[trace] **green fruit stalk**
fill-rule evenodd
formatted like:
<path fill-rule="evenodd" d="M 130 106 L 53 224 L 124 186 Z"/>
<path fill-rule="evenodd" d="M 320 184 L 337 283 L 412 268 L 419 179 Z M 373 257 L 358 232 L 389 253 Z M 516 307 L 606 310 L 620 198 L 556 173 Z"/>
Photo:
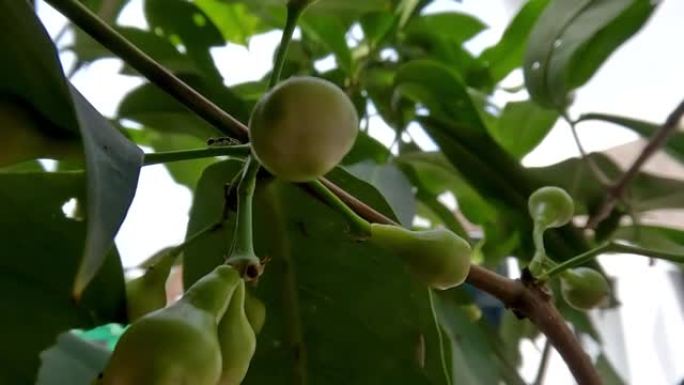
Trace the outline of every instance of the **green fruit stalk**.
<path fill-rule="evenodd" d="M 311 77 L 293 77 L 282 82 L 262 97 L 253 110 L 249 124 L 249 134 L 253 153 L 262 165 L 270 172 L 281 179 L 294 182 L 311 181 L 325 174 L 337 165 L 353 146 L 358 132 L 359 119 L 355 107 L 345 93 L 334 84 L 322 79 Z"/>
<path fill-rule="evenodd" d="M 220 379 L 217 385 L 239 385 L 247 374 L 249 365 L 256 348 L 256 337 L 245 311 L 245 304 L 246 290 L 244 281 L 241 279 L 231 299 L 228 307 L 218 326 L 218 337 L 221 350 L 222 362 L 222 369 Z"/>
<path fill-rule="evenodd" d="M 227 308 L 231 295 L 240 281 L 239 274 L 232 267 L 221 265 L 191 286 L 180 300 L 168 307 L 144 316 L 132 324 L 121 337 L 103 374 L 102 385 L 175 385 L 182 384 L 205 385 L 216 385 L 221 375 L 222 365 L 217 330 L 217 325 Z"/>
<path fill-rule="evenodd" d="M 428 286 L 437 289 L 444 290 L 460 285 L 465 281 L 470 269 L 470 262 L 472 250 L 467 242 L 452 232 L 445 229 L 436 229 L 420 231 L 411 231 L 398 226 L 379 224 L 372 224 L 370 241 L 394 253 L 402 259 L 411 273 Z"/>
<path fill-rule="evenodd" d="M 561 276 L 561 293 L 566 302 L 575 309 L 582 310 L 589 310 L 599 305 L 610 294 L 610 287 L 604 276 L 597 271 L 593 269 L 585 267 L 580 267 L 564 271 Z"/>

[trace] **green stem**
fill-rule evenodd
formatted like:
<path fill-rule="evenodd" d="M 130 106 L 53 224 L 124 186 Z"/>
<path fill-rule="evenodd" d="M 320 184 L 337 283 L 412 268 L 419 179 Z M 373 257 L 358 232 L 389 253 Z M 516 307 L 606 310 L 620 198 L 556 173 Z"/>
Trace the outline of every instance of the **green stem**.
<path fill-rule="evenodd" d="M 361 234 L 365 236 L 370 235 L 371 231 L 371 227 L 370 223 L 360 216 L 350 208 L 346 204 L 319 181 L 308 182 L 308 186 L 328 204 L 340 213 L 344 215 L 347 219 L 354 227 Z"/>
<path fill-rule="evenodd" d="M 539 277 L 540 280 L 546 280 L 566 270 L 575 266 L 580 265 L 584 263 L 589 261 L 599 255 L 605 252 L 609 252 L 612 244 L 610 243 L 606 243 L 586 252 L 567 260 L 557 265 L 549 270 L 544 274 Z"/>
<path fill-rule="evenodd" d="M 237 208 L 237 217 L 234 232 L 233 242 L 231 250 L 231 255 L 228 259 L 229 262 L 233 256 L 242 258 L 255 256 L 253 245 L 252 212 L 252 204 L 256 183 L 256 177 L 261 165 L 254 159 L 249 156 L 246 160 L 241 179 L 237 188 L 238 199 Z"/>
<path fill-rule="evenodd" d="M 243 141 L 247 140 L 247 130 L 246 126 L 181 80 L 126 39 L 77 0 L 45 0 L 51 5 L 94 39 L 119 57 L 153 83 L 178 100 L 192 111 L 225 134 L 233 136 Z"/>
<path fill-rule="evenodd" d="M 213 147 L 189 150 L 165 152 L 147 153 L 144 157 L 143 166 L 153 165 L 163 163 L 214 157 L 219 156 L 226 156 L 243 157 L 249 155 L 250 151 L 249 145 L 241 145 L 218 147 Z"/>
<path fill-rule="evenodd" d="M 635 246 L 628 245 L 619 243 L 610 243 L 610 252 L 622 253 L 626 253 L 640 255 L 652 258 L 670 261 L 676 263 L 684 264 L 684 255 L 654 250 L 651 250 Z"/>
<path fill-rule="evenodd" d="M 548 258 L 547 258 L 545 249 L 543 236 L 545 228 L 535 223 L 533 231 L 533 238 L 535 249 L 535 253 L 528 267 L 533 276 L 537 277 L 542 273 L 545 262 Z"/>
<path fill-rule="evenodd" d="M 287 6 L 287 15 L 286 24 L 284 28 L 279 46 L 276 53 L 276 57 L 273 69 L 268 86 L 269 89 L 275 86 L 279 82 L 280 78 L 290 42 L 299 17 L 307 6 L 300 4 L 302 2 L 289 2 Z"/>

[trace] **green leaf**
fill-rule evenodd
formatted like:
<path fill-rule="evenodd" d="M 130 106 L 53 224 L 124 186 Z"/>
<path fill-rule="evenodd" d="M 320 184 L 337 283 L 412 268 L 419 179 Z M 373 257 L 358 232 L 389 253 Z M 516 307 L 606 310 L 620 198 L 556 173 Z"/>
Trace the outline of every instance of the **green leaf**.
<path fill-rule="evenodd" d="M 650 138 L 662 125 L 635 119 L 606 114 L 596 113 L 589 113 L 579 117 L 577 121 L 581 122 L 593 120 L 598 120 L 612 123 L 620 125 L 633 131 L 645 138 Z M 684 132 L 675 131 L 664 144 L 664 148 L 667 153 L 676 159 L 681 163 L 684 163 Z"/>
<path fill-rule="evenodd" d="M 614 234 L 615 239 L 626 241 L 644 248 L 666 252 L 684 254 L 684 230 L 680 229 L 659 226 L 637 225 L 620 227 Z"/>
<path fill-rule="evenodd" d="M 231 4 L 218 0 L 194 0 L 194 3 L 202 10 L 203 10 L 216 27 L 220 30 L 225 40 L 231 42 L 247 46 L 250 38 L 254 35 L 271 29 L 261 19 L 251 12 L 245 4 Z"/>
<path fill-rule="evenodd" d="M 305 377 L 309 383 L 341 384 L 376 384 L 380 383 L 415 384 L 446 384 L 440 357 L 438 335 L 429 305 L 427 288 L 416 283 L 395 257 L 350 237 L 346 220 L 319 200 L 314 199 L 299 186 L 267 178 L 259 182 L 255 199 L 255 245 L 258 255 L 271 257 L 254 293 L 266 304 L 268 311 L 265 325 L 260 335 L 256 353 L 244 384 L 287 384 Z M 223 203 L 223 186 L 240 168 L 239 162 L 227 161 L 210 166 L 205 172 L 197 188 L 188 230 L 189 234 L 214 222 L 220 214 Z M 194 281 L 222 261 L 230 241 L 232 231 L 229 227 L 195 243 L 186 250 L 184 276 L 186 284 Z M 327 176 L 335 183 L 382 212 L 392 215 L 388 206 L 373 188 L 338 169 Z"/>
<path fill-rule="evenodd" d="M 211 47 L 224 45 L 225 41 L 220 31 L 205 12 L 193 3 L 181 0 L 147 0 L 144 4 L 145 16 L 153 31 L 164 36 L 177 46 L 182 45 L 187 53 L 206 77 L 212 81 L 221 81 L 221 77 L 210 53 Z"/>
<path fill-rule="evenodd" d="M 462 306 L 455 300 L 453 290 L 441 292 L 433 292 L 438 319 L 445 330 L 452 349 L 453 377 L 458 380 L 453 383 L 457 384 L 480 385 L 497 384 L 503 381 L 508 384 L 524 385 L 525 383 L 516 371 L 514 362 L 508 362 L 500 349 L 502 342 L 497 340 L 493 332 L 483 319 L 476 321 L 470 320 Z"/>
<path fill-rule="evenodd" d="M 90 327 L 109 322 L 124 322 L 126 317 L 123 273 L 118 254 L 111 252 L 97 275 L 77 303 L 72 298 L 72 285 L 80 262 L 86 234 L 86 223 L 77 215 L 65 216 L 63 205 L 68 202 L 76 202 L 77 206 L 85 203 L 86 177 L 81 171 L 60 173 L 36 173 L 0 174 L 0 231 L 2 243 L 0 254 L 0 319 L 0 336 L 6 349 L 0 349 L 0 384 L 34 384 L 39 362 L 39 352 L 53 344 L 58 333 L 76 327 Z"/>
<path fill-rule="evenodd" d="M 484 130 L 484 126 L 464 84 L 456 73 L 446 66 L 434 61 L 424 60 L 416 60 L 403 65 L 398 70 L 394 80 L 396 90 L 402 94 L 422 104 L 429 109 L 433 115 L 449 119 L 464 130 L 475 131 Z"/>
<path fill-rule="evenodd" d="M 205 140 L 212 136 L 222 136 L 220 131 L 190 111 L 182 104 L 153 84 L 145 84 L 130 92 L 124 99 L 119 106 L 117 113 L 118 119 L 128 119 L 138 122 L 147 127 L 162 132 L 178 133 L 192 135 Z M 241 121 L 247 121 L 249 113 L 246 105 L 233 91 L 219 83 L 215 83 L 195 77 L 181 77 L 184 81 Z"/>
<path fill-rule="evenodd" d="M 346 154 L 341 163 L 343 165 L 349 165 L 368 160 L 374 161 L 376 163 L 386 163 L 392 153 L 381 143 L 364 132 L 359 132 L 353 147 L 350 152 Z"/>
<path fill-rule="evenodd" d="M 180 53 L 176 47 L 167 39 L 151 32 L 131 27 L 120 27 L 114 26 L 113 28 L 121 35 L 156 61 L 161 64 L 166 68 L 177 74 L 184 74 L 199 75 L 200 71 L 197 66 L 190 57 Z M 89 63 L 104 58 L 119 58 L 117 56 L 80 30 L 75 31 L 75 42 L 68 48 L 72 50 L 82 64 Z M 132 75 L 138 75 L 138 72 L 124 62 L 122 73 Z"/>
<path fill-rule="evenodd" d="M 300 19 L 299 27 L 306 33 L 313 37 L 335 55 L 337 65 L 350 75 L 354 71 L 351 53 L 346 40 L 346 27 L 342 24 L 338 18 L 333 15 L 317 15 L 306 13 Z"/>
<path fill-rule="evenodd" d="M 399 218 L 400 223 L 406 227 L 411 227 L 416 211 L 416 201 L 412 189 L 412 185 L 403 173 L 398 169 L 396 165 L 390 163 L 380 165 L 371 161 L 365 161 L 346 167 L 346 168 L 352 175 L 376 187 L 387 201 Z"/>
<path fill-rule="evenodd" d="M 412 19 L 410 23 L 406 26 L 405 32 L 409 34 L 423 34 L 428 33 L 438 35 L 447 39 L 452 45 L 459 45 L 472 38 L 485 29 L 486 25 L 481 21 L 475 17 L 467 14 L 455 12 L 444 12 L 425 15 Z"/>
<path fill-rule="evenodd" d="M 119 132 L 73 87 L 72 93 L 82 137 L 86 160 L 87 184 L 87 231 L 82 260 L 74 282 L 74 294 L 77 299 L 103 264 L 107 254 L 114 244 L 114 238 L 124 219 L 135 194 L 143 155 L 142 151 Z"/>
<path fill-rule="evenodd" d="M 608 359 L 605 354 L 600 354 L 595 365 L 600 375 L 604 385 L 623 385 L 627 383 L 622 379 Z"/>
<path fill-rule="evenodd" d="M 78 124 L 74 115 L 69 89 L 63 75 L 58 56 L 49 36 L 37 18 L 27 1 L 0 0 L 0 23 L 3 27 L 3 31 L 0 35 L 0 48 L 3 52 L 3 58 L 0 62 L 0 99 L 16 100 L 27 105 L 46 121 L 50 123 L 37 125 L 47 137 L 66 139 L 78 137 Z"/>
<path fill-rule="evenodd" d="M 57 337 L 57 343 L 40 354 L 41 364 L 36 385 L 61 385 L 65 384 L 76 385 L 90 385 L 92 380 L 96 378 L 102 372 L 108 361 L 111 353 L 107 348 L 81 339 L 72 332 L 65 332 Z"/>
<path fill-rule="evenodd" d="M 549 108 L 564 109 L 568 102 L 569 93 L 574 89 L 584 84 L 596 71 L 612 52 L 642 27 L 655 8 L 654 2 L 647 0 L 578 0 L 574 1 L 554 0 L 543 12 L 530 35 L 525 56 L 524 67 L 525 82 L 532 99 L 541 105 Z"/>
<path fill-rule="evenodd" d="M 537 104 L 530 101 L 523 101 L 521 102 L 511 102 L 506 105 L 496 125 L 490 127 L 490 133 L 494 139 L 512 155 L 517 159 L 521 159 L 538 145 L 553 127 L 559 116 L 557 112 L 541 108 Z"/>
<path fill-rule="evenodd" d="M 527 40 L 530 33 L 539 16 L 548 4 L 550 0 L 529 0 L 522 7 L 507 27 L 498 43 L 484 50 L 478 58 L 487 64 L 494 83 L 497 83 L 504 79 L 511 71 L 522 66 L 525 49 Z"/>
<path fill-rule="evenodd" d="M 121 11 L 130 0 L 79 0 L 83 3 L 96 13 L 97 13 L 98 17 L 110 24 L 113 24 Z"/>

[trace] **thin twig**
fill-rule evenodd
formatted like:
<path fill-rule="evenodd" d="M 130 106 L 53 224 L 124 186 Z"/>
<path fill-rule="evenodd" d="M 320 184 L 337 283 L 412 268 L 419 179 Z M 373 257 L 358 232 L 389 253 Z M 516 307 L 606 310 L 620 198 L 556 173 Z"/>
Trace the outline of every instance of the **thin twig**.
<path fill-rule="evenodd" d="M 128 64 L 191 110 L 200 117 L 204 119 L 227 135 L 231 135 L 241 140 L 246 140 L 248 131 L 246 126 L 188 85 L 127 40 L 99 18 L 77 0 L 45 0 L 101 44 L 120 57 L 125 59 Z"/>
<path fill-rule="evenodd" d="M 596 163 L 587 153 L 579 137 L 576 126 L 577 122 L 571 119 L 567 113 L 563 113 L 562 116 L 570 126 L 571 132 L 576 145 L 580 153 L 581 159 L 586 163 L 592 174 L 597 180 L 600 184 L 604 185 L 609 185 L 611 181 L 604 173 Z"/>
<path fill-rule="evenodd" d="M 655 132 L 637 158 L 629 168 L 607 191 L 607 195 L 602 204 L 594 214 L 587 222 L 586 227 L 590 229 L 596 228 L 599 223 L 609 216 L 616 204 L 623 196 L 629 184 L 636 176 L 645 163 L 656 151 L 662 147 L 672 133 L 677 130 L 678 124 L 684 114 L 684 99 L 668 117 L 664 124 Z"/>
<path fill-rule="evenodd" d="M 546 373 L 548 366 L 548 362 L 550 357 L 551 349 L 551 345 L 549 340 L 547 339 L 544 344 L 544 347 L 542 353 L 541 359 L 535 380 L 533 385 L 543 385 L 545 378 Z"/>

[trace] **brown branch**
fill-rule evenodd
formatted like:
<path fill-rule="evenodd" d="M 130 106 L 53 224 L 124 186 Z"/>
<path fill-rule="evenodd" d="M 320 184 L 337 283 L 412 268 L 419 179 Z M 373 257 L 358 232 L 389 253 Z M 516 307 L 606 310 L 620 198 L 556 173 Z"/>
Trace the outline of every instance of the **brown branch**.
<path fill-rule="evenodd" d="M 466 282 L 500 299 L 509 308 L 528 317 L 547 337 L 566 362 L 579 384 L 586 385 L 599 385 L 601 381 L 589 358 L 583 350 L 560 314 L 542 288 L 523 284 L 521 281 L 507 278 L 479 266 L 472 265 Z M 247 127 L 231 116 L 176 77 L 100 20 L 76 0 L 45 0 L 73 22 L 110 50 L 118 55 L 139 72 L 192 110 L 196 114 L 223 131 L 230 132 L 242 142 L 247 140 Z M 396 224 L 391 219 L 378 212 L 327 179 L 321 177 L 321 182 L 359 215 L 372 222 L 390 224 Z"/>
<path fill-rule="evenodd" d="M 45 0 L 51 5 L 105 47 L 120 57 L 125 59 L 128 64 L 156 85 L 175 98 L 197 115 L 227 135 L 231 135 L 242 141 L 246 141 L 248 131 L 246 126 L 188 85 L 127 40 L 116 31 L 100 19 L 85 6 L 76 0 Z"/>
<path fill-rule="evenodd" d="M 623 175 L 607 191 L 607 195 L 598 210 L 591 216 L 587 222 L 586 227 L 590 229 L 596 228 L 599 223 L 608 217 L 619 200 L 623 198 L 624 193 L 628 186 L 638 173 L 647 160 L 659 149 L 663 146 L 672 133 L 677 130 L 679 122 L 684 115 L 684 99 L 668 117 L 664 123 L 652 136 L 637 158 Z"/>

